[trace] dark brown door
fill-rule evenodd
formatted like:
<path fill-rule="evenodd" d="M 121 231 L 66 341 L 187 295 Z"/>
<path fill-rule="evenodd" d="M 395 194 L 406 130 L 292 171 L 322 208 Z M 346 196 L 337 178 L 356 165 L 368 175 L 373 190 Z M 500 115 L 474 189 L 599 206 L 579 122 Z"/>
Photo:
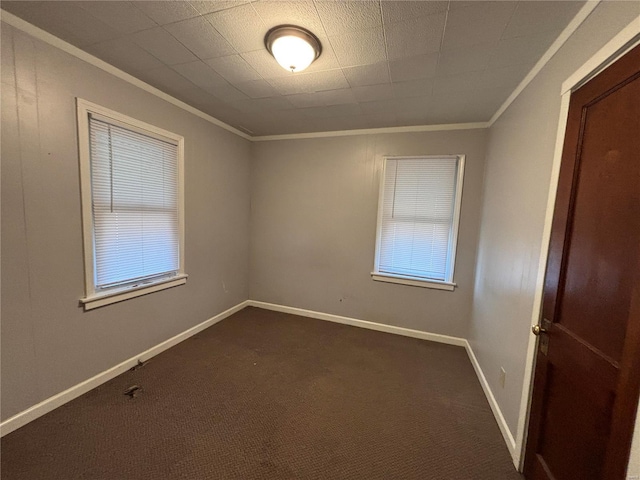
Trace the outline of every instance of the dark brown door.
<path fill-rule="evenodd" d="M 640 387 L 640 47 L 636 47 L 571 95 L 545 283 L 541 328 L 538 345 L 524 475 L 531 480 L 623 480 L 627 466 Z"/>

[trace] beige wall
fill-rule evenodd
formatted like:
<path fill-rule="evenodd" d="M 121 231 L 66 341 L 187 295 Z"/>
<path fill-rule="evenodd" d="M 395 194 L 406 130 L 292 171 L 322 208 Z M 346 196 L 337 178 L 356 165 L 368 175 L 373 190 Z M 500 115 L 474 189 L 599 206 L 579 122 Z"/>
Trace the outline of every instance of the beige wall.
<path fill-rule="evenodd" d="M 470 311 L 479 220 L 479 209 L 484 162 L 486 130 L 453 131 L 368 135 L 262 142 L 253 143 L 251 230 L 251 272 L 250 295 L 252 299 L 442 334 L 465 337 Z M 372 281 L 370 276 L 374 260 L 378 196 L 382 155 L 450 154 L 467 154 L 455 279 L 459 287 L 452 292 Z"/>
<path fill-rule="evenodd" d="M 2 420 L 133 356 L 248 298 L 248 268 L 250 143 L 59 50 L 34 39 L 2 23 L 2 343 Z M 186 270 L 189 275 L 188 284 L 84 313 L 77 302 L 83 295 L 83 263 L 75 100 L 77 96 L 185 136 L 186 215 Z"/>
<path fill-rule="evenodd" d="M 533 303 L 550 177 L 559 113 L 561 84 L 599 49 L 640 13 L 640 2 L 602 2 L 533 81 L 490 129 L 482 211 L 482 221 L 470 335 L 470 341 L 512 433 L 516 435 L 525 368 L 525 360 L 532 318 Z M 499 370 L 502 365 L 508 371 L 505 389 L 499 387 Z"/>

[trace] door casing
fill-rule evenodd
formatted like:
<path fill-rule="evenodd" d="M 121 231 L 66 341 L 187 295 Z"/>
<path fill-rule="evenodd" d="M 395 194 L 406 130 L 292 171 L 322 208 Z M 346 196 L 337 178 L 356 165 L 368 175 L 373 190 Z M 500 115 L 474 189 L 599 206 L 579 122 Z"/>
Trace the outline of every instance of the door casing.
<path fill-rule="evenodd" d="M 640 44 L 640 34 L 636 28 L 640 22 L 640 15 L 608 43 L 562 84 L 560 103 L 561 103 L 551 175 L 541 246 L 531 322 L 526 328 L 539 323 L 541 318 L 544 284 L 551 232 L 551 226 L 554 214 L 559 175 L 568 116 L 571 93 L 583 85 L 632 49 Z M 516 437 L 516 449 L 514 463 L 519 471 L 523 471 L 526 446 L 526 439 L 533 388 L 533 376 L 537 347 L 537 337 L 531 335 L 528 343 L 525 367 L 524 387 L 522 394 L 520 412 Z"/>

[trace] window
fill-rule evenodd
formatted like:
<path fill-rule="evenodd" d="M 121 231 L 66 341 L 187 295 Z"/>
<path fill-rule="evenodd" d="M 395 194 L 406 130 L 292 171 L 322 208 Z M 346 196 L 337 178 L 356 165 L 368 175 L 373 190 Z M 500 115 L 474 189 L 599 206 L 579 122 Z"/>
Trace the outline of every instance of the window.
<path fill-rule="evenodd" d="M 454 290 L 453 276 L 464 167 L 464 156 L 385 157 L 380 192 L 375 264 L 372 276 L 374 280 L 449 290 Z"/>
<path fill-rule="evenodd" d="M 78 99 L 78 114 L 85 262 L 86 297 L 81 300 L 86 310 L 186 283 L 183 267 L 183 138 L 179 136 L 82 100 Z"/>

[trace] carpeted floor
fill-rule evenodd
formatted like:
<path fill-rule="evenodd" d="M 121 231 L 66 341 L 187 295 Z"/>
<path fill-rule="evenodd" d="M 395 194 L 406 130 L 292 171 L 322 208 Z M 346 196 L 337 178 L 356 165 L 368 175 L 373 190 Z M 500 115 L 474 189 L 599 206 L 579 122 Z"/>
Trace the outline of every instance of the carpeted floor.
<path fill-rule="evenodd" d="M 197 479 L 339 479 L 502 480 L 519 479 L 466 352 L 461 348 L 252 308 L 247 308 L 154 358 L 142 367 L 120 376 L 1 439 L 1 474 L 3 480 L 88 479 L 122 480 Z M 132 384 L 142 388 L 132 399 L 122 393 Z"/>

